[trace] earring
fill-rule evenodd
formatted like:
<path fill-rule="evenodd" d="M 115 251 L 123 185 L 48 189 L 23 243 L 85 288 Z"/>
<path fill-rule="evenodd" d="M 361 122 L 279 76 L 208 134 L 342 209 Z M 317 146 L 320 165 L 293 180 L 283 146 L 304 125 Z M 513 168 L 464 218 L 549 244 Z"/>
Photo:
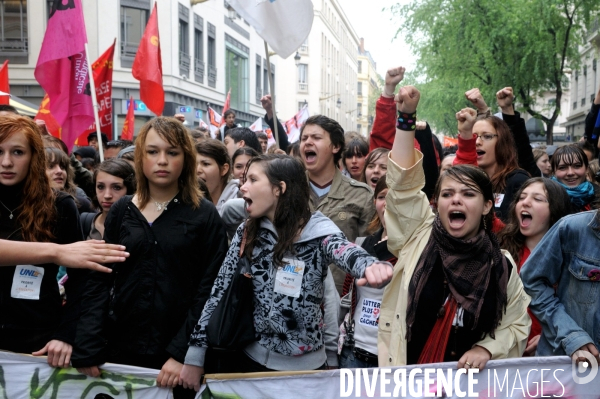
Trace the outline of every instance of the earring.
<path fill-rule="evenodd" d="M 487 230 L 487 227 L 486 218 L 487 217 L 483 216 L 483 220 L 484 230 L 488 231 Z"/>

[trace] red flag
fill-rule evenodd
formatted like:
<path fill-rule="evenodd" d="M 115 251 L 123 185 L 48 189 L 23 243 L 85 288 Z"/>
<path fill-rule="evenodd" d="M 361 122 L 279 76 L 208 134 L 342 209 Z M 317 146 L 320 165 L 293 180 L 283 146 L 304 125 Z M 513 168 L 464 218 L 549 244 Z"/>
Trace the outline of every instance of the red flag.
<path fill-rule="evenodd" d="M 34 74 L 37 80 L 49 96 L 52 115 L 62 127 L 62 139 L 70 150 L 78 136 L 94 122 L 94 113 L 89 82 L 88 66 L 85 51 L 85 45 L 87 41 L 81 0 L 70 0 L 65 4 L 60 0 L 54 0 L 50 16 Z"/>
<path fill-rule="evenodd" d="M 444 140 L 443 147 L 448 147 L 459 144 L 458 143 L 458 139 L 446 136 L 444 136 Z"/>
<path fill-rule="evenodd" d="M 61 138 L 61 127 L 52 115 L 50 111 L 50 101 L 47 93 L 41 103 L 37 114 L 34 119 L 37 120 L 43 120 L 50 135 L 55 136 L 53 137 Z"/>
<path fill-rule="evenodd" d="M 8 73 L 8 64 L 9 60 L 6 60 L 0 69 L 0 91 L 9 95 L 10 91 Z M 9 104 L 10 96 L 0 94 L 0 104 Z"/>
<path fill-rule="evenodd" d="M 164 91 L 162 81 L 162 66 L 160 44 L 157 15 L 157 5 L 155 2 L 153 10 L 140 43 L 133 65 L 132 70 L 133 77 L 140 81 L 140 98 L 146 104 L 149 109 L 157 115 L 162 115 L 164 104 Z"/>
<path fill-rule="evenodd" d="M 135 123 L 134 116 L 134 101 L 133 97 L 130 97 L 128 111 L 126 116 L 125 121 L 121 134 L 121 140 L 133 140 Z"/>
<path fill-rule="evenodd" d="M 230 95 L 231 89 L 229 89 L 223 109 L 222 114 L 223 116 L 230 107 Z M 220 125 L 222 126 L 223 125 L 226 123 L 225 118 L 222 118 L 221 121 Z"/>
<path fill-rule="evenodd" d="M 96 95 L 98 106 L 98 110 L 101 132 L 107 135 L 109 141 L 112 139 L 113 124 L 112 117 L 112 85 L 113 61 L 116 38 L 112 46 L 107 49 L 92 65 L 92 69 L 93 73 L 96 91 Z M 88 145 L 87 140 L 88 134 L 97 132 L 95 121 L 85 132 L 80 135 L 77 141 L 78 146 Z"/>

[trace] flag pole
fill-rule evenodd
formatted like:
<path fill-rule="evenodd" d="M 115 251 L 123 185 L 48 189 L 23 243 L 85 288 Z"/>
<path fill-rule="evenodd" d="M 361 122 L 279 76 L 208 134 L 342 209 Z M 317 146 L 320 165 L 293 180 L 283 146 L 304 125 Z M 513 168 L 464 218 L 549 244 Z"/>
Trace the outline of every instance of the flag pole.
<path fill-rule="evenodd" d="M 93 105 L 96 128 L 98 147 L 99 148 L 100 162 L 104 161 L 102 136 L 100 128 L 99 113 L 99 109 L 96 96 L 96 92 L 95 85 L 92 68 L 92 64 L 90 62 L 88 47 L 88 43 L 85 43 L 85 47 L 86 59 L 88 67 L 88 71 L 90 86 L 92 101 Z"/>
<path fill-rule="evenodd" d="M 269 83 L 270 85 L 271 96 L 272 104 L 273 116 L 274 130 L 274 134 L 277 148 L 280 148 L 279 141 L 278 132 L 277 113 L 276 115 L 274 84 L 273 77 L 271 71 L 270 59 L 267 42 L 264 40 L 264 45 L 265 49 L 267 66 Z"/>

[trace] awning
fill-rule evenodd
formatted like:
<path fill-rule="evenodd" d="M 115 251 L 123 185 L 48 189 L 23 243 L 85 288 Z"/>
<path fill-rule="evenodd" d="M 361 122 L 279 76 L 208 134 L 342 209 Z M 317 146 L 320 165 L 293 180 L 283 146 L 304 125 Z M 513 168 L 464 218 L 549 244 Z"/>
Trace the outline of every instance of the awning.
<path fill-rule="evenodd" d="M 35 117 L 38 111 L 38 107 L 35 105 L 12 94 L 8 104 L 12 106 L 18 110 L 19 114 L 32 117 Z"/>

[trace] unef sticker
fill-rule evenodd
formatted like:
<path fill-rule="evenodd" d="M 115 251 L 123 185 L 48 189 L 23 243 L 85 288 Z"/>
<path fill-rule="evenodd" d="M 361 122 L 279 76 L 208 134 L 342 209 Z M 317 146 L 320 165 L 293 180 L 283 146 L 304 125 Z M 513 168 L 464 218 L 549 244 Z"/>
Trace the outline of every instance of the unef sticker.
<path fill-rule="evenodd" d="M 274 292 L 297 298 L 299 297 L 301 290 L 303 276 L 305 268 L 305 264 L 303 261 L 296 259 L 284 258 L 283 261 L 284 265 L 278 269 L 276 276 L 275 287 Z"/>
<path fill-rule="evenodd" d="M 494 194 L 495 202 L 495 207 L 499 207 L 501 206 L 505 196 L 505 194 Z"/>
<path fill-rule="evenodd" d="M 31 265 L 18 265 L 15 270 L 11 292 L 11 297 L 18 299 L 39 300 L 41 285 L 44 274 L 44 268 Z"/>

